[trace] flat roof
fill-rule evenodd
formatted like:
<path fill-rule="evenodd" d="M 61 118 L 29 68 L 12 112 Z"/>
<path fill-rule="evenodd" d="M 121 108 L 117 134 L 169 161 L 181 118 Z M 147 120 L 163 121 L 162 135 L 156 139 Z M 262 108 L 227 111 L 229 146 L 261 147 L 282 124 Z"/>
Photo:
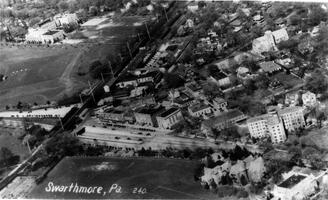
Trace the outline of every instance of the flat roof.
<path fill-rule="evenodd" d="M 152 115 L 157 113 L 163 110 L 164 109 L 161 105 L 160 107 L 144 107 L 136 111 L 136 113 L 147 114 L 148 114 Z"/>
<path fill-rule="evenodd" d="M 160 114 L 160 117 L 166 117 L 170 115 L 178 110 L 178 108 L 171 108 L 167 110 Z"/>
<path fill-rule="evenodd" d="M 304 179 L 307 177 L 303 175 L 299 175 L 299 174 L 297 175 L 293 175 L 278 185 L 279 187 L 288 188 L 289 188 L 289 189 L 293 187 L 303 180 Z"/>
<path fill-rule="evenodd" d="M 198 103 L 196 104 L 195 104 L 191 106 L 190 105 L 190 110 L 193 112 L 195 112 L 209 108 L 210 108 L 210 106 L 203 103 Z"/>
<path fill-rule="evenodd" d="M 207 120 L 203 121 L 204 125 L 208 126 L 209 127 L 217 124 L 222 123 L 235 118 L 244 115 L 240 110 L 236 109 L 232 110 L 225 112 L 218 116 L 211 118 Z"/>
<path fill-rule="evenodd" d="M 47 32 L 42 35 L 52 35 L 58 33 L 60 31 L 47 31 Z"/>
<path fill-rule="evenodd" d="M 211 73 L 211 76 L 217 80 L 219 80 L 227 77 L 227 75 L 221 71 L 217 71 L 219 72 Z"/>

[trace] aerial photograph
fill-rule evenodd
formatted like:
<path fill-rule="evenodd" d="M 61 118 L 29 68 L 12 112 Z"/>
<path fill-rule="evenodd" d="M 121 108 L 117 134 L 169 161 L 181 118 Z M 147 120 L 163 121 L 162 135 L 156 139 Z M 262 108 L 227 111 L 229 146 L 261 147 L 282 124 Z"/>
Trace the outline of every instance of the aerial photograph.
<path fill-rule="evenodd" d="M 223 1 L 215 0 L 0 0 L 0 199 L 170 199 L 236 200 L 328 200 L 328 1 L 320 0 L 269 1 L 259 0 L 252 1 L 240 0 Z"/>

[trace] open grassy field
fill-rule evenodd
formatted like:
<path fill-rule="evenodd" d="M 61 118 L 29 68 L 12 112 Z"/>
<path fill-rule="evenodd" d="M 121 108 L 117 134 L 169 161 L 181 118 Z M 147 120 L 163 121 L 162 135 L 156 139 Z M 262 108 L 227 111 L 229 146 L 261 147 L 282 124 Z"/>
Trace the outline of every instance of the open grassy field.
<path fill-rule="evenodd" d="M 194 182 L 193 173 L 197 161 L 147 158 L 65 158 L 49 173 L 47 178 L 33 190 L 29 196 L 31 198 L 39 198 L 43 199 L 52 198 L 61 199 L 65 198 L 78 199 L 159 199 L 214 199 L 216 195 L 206 190 L 202 189 L 199 182 Z M 96 194 L 79 194 L 71 192 L 46 192 L 45 189 L 48 185 L 50 181 L 57 185 L 69 185 L 72 183 L 76 183 L 81 186 L 102 186 L 107 193 Z M 112 184 L 116 184 L 122 187 L 122 193 L 108 193 L 108 191 Z M 133 188 L 147 188 L 144 194 L 133 193 Z M 104 167 L 101 169 L 95 169 L 100 166 Z"/>
<path fill-rule="evenodd" d="M 38 47 L 9 47 L 0 47 L 0 73 L 8 76 L 8 79 L 0 83 L 0 106 L 2 107 L 9 104 L 16 105 L 18 101 L 22 101 L 31 103 L 35 102 L 40 103 L 44 103 L 48 100 L 55 100 L 60 97 L 62 92 L 68 87 L 71 87 L 72 83 L 69 86 L 65 81 L 70 78 L 62 75 L 65 73 L 69 75 L 71 70 L 75 65 L 76 60 L 79 56 L 80 50 L 72 47 L 61 48 L 61 47 L 50 48 Z"/>

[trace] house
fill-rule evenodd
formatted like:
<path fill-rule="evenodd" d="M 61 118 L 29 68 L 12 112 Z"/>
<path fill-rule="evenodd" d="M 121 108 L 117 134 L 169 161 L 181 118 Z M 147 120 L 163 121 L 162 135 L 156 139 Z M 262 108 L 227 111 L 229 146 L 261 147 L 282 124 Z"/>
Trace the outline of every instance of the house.
<path fill-rule="evenodd" d="M 287 93 L 285 96 L 285 104 L 291 106 L 295 106 L 299 104 L 299 100 L 300 96 L 298 90 L 297 92 Z"/>
<path fill-rule="evenodd" d="M 305 92 L 307 93 L 302 94 L 302 98 L 303 104 L 305 107 L 315 107 L 317 103 L 316 95 L 313 93 L 309 91 Z"/>
<path fill-rule="evenodd" d="M 195 100 L 192 96 L 187 94 L 187 93 L 182 91 L 181 93 L 180 91 L 180 96 L 176 98 L 173 100 L 173 104 L 181 108 L 186 107 L 194 103 L 195 101 Z"/>
<path fill-rule="evenodd" d="M 270 136 L 273 143 L 280 143 L 285 141 L 286 139 L 286 135 L 282 119 L 276 114 L 271 113 L 267 114 L 251 118 L 247 120 L 247 125 L 250 132 L 251 137 L 256 138 L 262 138 L 268 136 Z"/>
<path fill-rule="evenodd" d="M 130 85 L 131 86 L 137 87 L 138 85 L 150 82 L 155 84 L 159 82 L 162 76 L 162 74 L 161 73 L 157 71 L 153 71 L 149 72 L 148 71 L 144 73 L 130 74 L 132 73 L 130 73 L 126 75 L 122 78 L 116 83 L 116 86 L 122 88 L 126 87 Z"/>
<path fill-rule="evenodd" d="M 39 43 L 48 44 L 52 44 L 61 40 L 64 39 L 64 32 L 61 30 L 54 30 L 42 29 L 38 28 L 36 29 L 30 28 L 29 27 L 28 32 L 25 37 L 26 42 L 31 43 Z"/>
<path fill-rule="evenodd" d="M 187 92 L 193 96 L 195 98 L 199 98 L 201 94 L 203 91 L 203 90 L 200 84 L 198 84 L 195 82 L 190 82 L 185 84 L 186 92 Z"/>
<path fill-rule="evenodd" d="M 259 63 L 259 65 L 262 71 L 266 73 L 271 74 L 275 72 L 279 71 L 283 68 L 281 66 L 277 64 L 273 61 L 266 61 L 268 62 L 263 62 Z"/>
<path fill-rule="evenodd" d="M 298 45 L 297 47 L 299 52 L 303 54 L 303 55 L 311 53 L 314 51 L 314 46 L 315 46 L 313 41 L 309 38 L 305 38 L 307 39 L 302 40 Z"/>
<path fill-rule="evenodd" d="M 225 99 L 218 97 L 214 98 L 212 101 L 212 105 L 214 109 L 215 113 L 219 113 L 227 111 L 227 101 Z"/>
<path fill-rule="evenodd" d="M 230 78 L 229 77 L 226 73 L 221 70 L 220 71 L 216 71 L 211 73 L 209 79 L 210 77 L 210 80 L 214 82 L 219 86 L 226 86 L 231 84 Z"/>
<path fill-rule="evenodd" d="M 264 36 L 257 38 L 252 42 L 252 51 L 255 53 L 261 54 L 262 52 L 266 52 L 273 51 L 277 50 L 276 44 L 280 43 L 281 41 L 285 41 L 289 39 L 288 33 L 287 32 L 285 28 L 271 32 L 273 31 L 266 31 L 264 35 Z"/>
<path fill-rule="evenodd" d="M 212 134 L 212 130 L 213 128 L 216 129 L 221 130 L 232 127 L 235 124 L 247 118 L 242 112 L 236 109 L 232 110 L 230 110 L 226 112 L 221 113 L 220 115 L 216 116 L 202 122 L 201 128 L 204 133 L 208 136 Z"/>
<path fill-rule="evenodd" d="M 172 108 L 167 109 L 163 112 L 162 112 L 156 116 L 157 121 L 158 123 L 158 127 L 160 128 L 167 129 L 171 129 L 171 127 L 177 123 L 183 118 L 182 113 L 179 108 L 172 107 Z"/>
<path fill-rule="evenodd" d="M 140 108 L 135 111 L 134 114 L 136 120 L 136 124 L 140 125 L 145 126 L 157 127 L 158 125 L 156 118 L 156 115 L 161 112 L 165 109 L 161 106 L 146 106 L 141 108 Z"/>
<path fill-rule="evenodd" d="M 193 2 L 191 3 L 187 6 L 187 9 L 192 12 L 196 12 L 199 8 L 198 3 L 197 2 Z"/>
<path fill-rule="evenodd" d="M 188 111 L 191 116 L 195 117 L 199 117 L 206 118 L 207 116 L 208 115 L 212 113 L 212 108 L 210 106 L 203 103 L 198 103 L 191 105 L 188 107 Z"/>

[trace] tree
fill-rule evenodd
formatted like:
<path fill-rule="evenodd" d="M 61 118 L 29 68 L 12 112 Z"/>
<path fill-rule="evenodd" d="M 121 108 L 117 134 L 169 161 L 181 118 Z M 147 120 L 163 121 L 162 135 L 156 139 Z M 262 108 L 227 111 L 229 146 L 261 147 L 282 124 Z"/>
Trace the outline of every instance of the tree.
<path fill-rule="evenodd" d="M 239 132 L 238 134 L 237 128 L 238 127 L 234 126 L 230 128 L 228 128 L 221 130 L 220 135 L 222 137 L 226 140 L 232 140 L 239 139 L 240 137 Z"/>
<path fill-rule="evenodd" d="M 327 19 L 328 14 L 327 14 L 325 10 L 318 5 L 315 5 L 314 7 L 313 5 L 311 11 L 308 16 L 309 17 L 309 21 L 310 25 L 314 25 L 313 26 L 317 25 L 322 21 L 326 21 Z"/>
<path fill-rule="evenodd" d="M 25 28 L 21 27 L 12 27 L 11 26 L 10 31 L 13 37 L 24 37 L 27 33 L 28 32 Z"/>
<path fill-rule="evenodd" d="M 59 10 L 62 12 L 64 12 L 64 11 L 68 10 L 69 6 L 67 2 L 65 1 L 60 1 L 57 5 Z"/>
<path fill-rule="evenodd" d="M 267 76 L 263 75 L 260 75 L 256 80 L 255 86 L 258 88 L 263 89 L 267 89 L 270 83 L 270 81 Z"/>
<path fill-rule="evenodd" d="M 61 133 L 63 134 L 56 135 L 48 140 L 45 145 L 45 149 L 47 153 L 50 157 L 61 158 L 64 156 L 73 156 L 78 155 L 81 151 L 81 147 L 79 140 L 74 136 L 73 136 L 69 133 Z"/>
<path fill-rule="evenodd" d="M 5 167 L 13 165 L 18 163 L 19 161 L 19 156 L 15 156 L 8 148 L 4 147 L 3 146 L 0 150 L 0 167 Z"/>
<path fill-rule="evenodd" d="M 164 80 L 168 88 L 177 88 L 183 86 L 185 81 L 177 74 L 175 73 L 165 73 L 164 76 Z"/>
<path fill-rule="evenodd" d="M 309 78 L 308 76 L 305 82 L 305 89 L 317 94 L 319 93 L 323 93 L 327 90 L 328 84 L 328 83 L 325 77 L 321 71 L 320 70 L 316 70 L 312 73 L 311 74 Z"/>
<path fill-rule="evenodd" d="M 292 50 L 296 49 L 299 43 L 296 39 L 288 39 L 290 40 L 282 41 L 277 45 L 278 49 L 282 50 L 285 49 Z"/>
<path fill-rule="evenodd" d="M 108 65 L 110 64 L 104 64 L 99 61 L 99 60 L 92 62 L 89 68 L 89 73 L 92 78 L 97 79 L 101 79 L 103 74 L 104 77 L 110 75 L 110 71 L 111 71 Z"/>
<path fill-rule="evenodd" d="M 243 65 L 247 68 L 253 73 L 257 72 L 260 68 L 260 67 L 257 63 L 256 61 L 252 60 L 246 60 L 241 64 Z"/>
<path fill-rule="evenodd" d="M 204 94 L 207 96 L 211 97 L 209 98 L 214 98 L 218 96 L 222 96 L 223 94 L 220 88 L 217 84 L 211 82 L 207 82 L 207 83 L 203 85 Z"/>
<path fill-rule="evenodd" d="M 300 15 L 295 14 L 291 16 L 290 15 L 289 21 L 290 19 L 290 24 L 293 25 L 299 25 L 300 24 L 302 20 Z"/>

